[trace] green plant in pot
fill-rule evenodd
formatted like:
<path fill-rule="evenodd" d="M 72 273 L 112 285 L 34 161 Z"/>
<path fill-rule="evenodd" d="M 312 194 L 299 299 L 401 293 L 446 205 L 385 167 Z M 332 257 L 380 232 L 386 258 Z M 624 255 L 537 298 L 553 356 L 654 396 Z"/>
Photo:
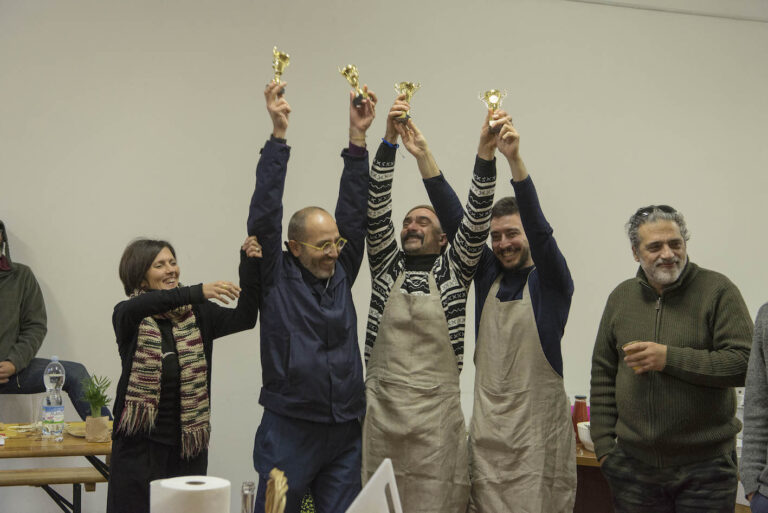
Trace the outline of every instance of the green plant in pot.
<path fill-rule="evenodd" d="M 101 415 L 102 408 L 111 402 L 111 398 L 108 397 L 107 391 L 112 382 L 106 376 L 93 376 L 82 380 L 83 394 L 84 400 L 89 403 L 91 410 L 91 416 L 86 417 L 86 441 L 91 442 L 105 442 L 110 440 L 109 417 Z"/>

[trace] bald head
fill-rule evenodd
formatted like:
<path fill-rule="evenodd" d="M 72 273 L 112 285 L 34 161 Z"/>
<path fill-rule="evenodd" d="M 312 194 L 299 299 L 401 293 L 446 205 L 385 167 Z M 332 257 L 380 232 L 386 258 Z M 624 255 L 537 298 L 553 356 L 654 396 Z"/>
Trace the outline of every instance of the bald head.
<path fill-rule="evenodd" d="M 340 239 L 338 228 L 332 216 L 322 208 L 316 207 L 307 207 L 294 214 L 289 222 L 288 235 L 288 247 L 293 256 L 297 258 L 302 266 L 319 279 L 328 279 L 334 274 L 336 261 L 339 256 L 339 248 L 335 245 Z M 328 253 L 322 248 L 328 243 Z"/>
<path fill-rule="evenodd" d="M 289 222 L 287 235 L 289 240 L 294 240 L 301 241 L 305 240 L 307 232 L 307 225 L 309 217 L 318 219 L 326 217 L 332 220 L 332 216 L 325 210 L 319 207 L 313 206 L 308 206 L 294 213 Z"/>

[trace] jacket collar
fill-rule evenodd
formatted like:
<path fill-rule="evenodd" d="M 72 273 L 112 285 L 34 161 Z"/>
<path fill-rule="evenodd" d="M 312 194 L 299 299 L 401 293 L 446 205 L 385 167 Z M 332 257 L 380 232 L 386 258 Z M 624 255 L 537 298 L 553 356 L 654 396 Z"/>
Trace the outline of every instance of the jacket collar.
<path fill-rule="evenodd" d="M 301 264 L 298 258 L 294 256 L 288 251 L 284 251 L 286 258 L 287 265 L 285 266 L 287 278 L 291 279 L 303 281 L 310 287 L 320 284 L 325 288 L 332 288 L 346 278 L 346 273 L 337 259 L 334 273 L 326 284 L 327 280 L 318 278 L 313 275 Z"/>

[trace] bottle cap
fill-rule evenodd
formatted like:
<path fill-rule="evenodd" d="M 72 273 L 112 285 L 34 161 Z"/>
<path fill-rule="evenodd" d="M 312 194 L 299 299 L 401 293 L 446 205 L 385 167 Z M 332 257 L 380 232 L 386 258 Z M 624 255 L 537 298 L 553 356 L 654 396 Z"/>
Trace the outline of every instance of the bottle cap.
<path fill-rule="evenodd" d="M 587 396 L 585 395 L 576 395 L 575 398 L 577 400 L 586 400 Z"/>
<path fill-rule="evenodd" d="M 55 362 L 59 361 L 59 360 L 58 356 L 54 355 L 51 357 L 51 361 Z"/>

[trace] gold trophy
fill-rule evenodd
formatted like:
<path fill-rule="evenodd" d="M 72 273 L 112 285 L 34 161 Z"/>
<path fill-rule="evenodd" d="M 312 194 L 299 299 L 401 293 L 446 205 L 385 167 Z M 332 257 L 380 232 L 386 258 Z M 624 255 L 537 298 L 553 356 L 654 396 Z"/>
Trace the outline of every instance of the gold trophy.
<path fill-rule="evenodd" d="M 274 76 L 273 81 L 278 84 L 281 83 L 281 77 L 283 72 L 290 62 L 290 57 L 288 54 L 278 51 L 276 45 L 273 49 L 273 64 Z"/>
<path fill-rule="evenodd" d="M 356 106 L 360 106 L 363 100 L 368 98 L 367 93 L 362 90 L 359 85 L 359 75 L 356 65 L 350 64 L 343 68 L 339 68 L 339 72 L 343 75 L 355 91 L 356 95 L 352 103 Z"/>
<path fill-rule="evenodd" d="M 421 87 L 420 83 L 406 82 L 395 83 L 395 90 L 400 94 L 405 94 L 406 97 L 405 100 L 410 103 L 412 97 L 415 92 Z M 402 123 L 406 123 L 410 116 L 409 111 L 400 115 L 396 120 Z"/>
<path fill-rule="evenodd" d="M 488 109 L 492 110 L 491 114 L 501 107 L 502 99 L 507 95 L 506 91 L 501 91 L 494 89 L 492 89 L 485 92 L 479 99 L 485 103 Z M 496 125 L 495 127 L 491 124 L 492 120 L 489 120 L 490 132 L 495 133 L 501 129 L 501 125 Z"/>

